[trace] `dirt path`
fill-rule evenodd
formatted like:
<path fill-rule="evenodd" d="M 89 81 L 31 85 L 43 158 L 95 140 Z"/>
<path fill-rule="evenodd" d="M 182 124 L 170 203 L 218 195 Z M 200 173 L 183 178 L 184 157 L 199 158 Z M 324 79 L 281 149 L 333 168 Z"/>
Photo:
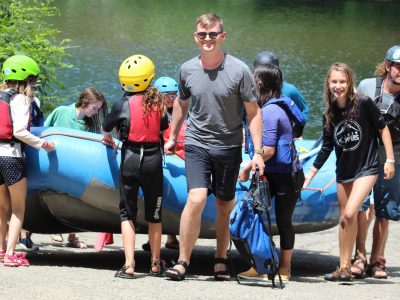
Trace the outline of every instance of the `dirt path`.
<path fill-rule="evenodd" d="M 40 252 L 27 254 L 32 266 L 28 268 L 7 268 L 0 265 L 0 276 L 1 280 L 0 299 L 8 299 L 18 297 L 33 299 L 120 299 L 132 298 L 137 299 L 265 299 L 271 296 L 276 299 L 394 299 L 400 280 L 400 254 L 399 247 L 400 223 L 392 223 L 386 252 L 390 277 L 386 280 L 367 279 L 355 281 L 353 285 L 325 282 L 323 278 L 323 274 L 333 271 L 338 263 L 337 228 L 316 233 L 297 235 L 296 240 L 293 268 L 293 280 L 283 290 L 273 289 L 265 286 L 270 284 L 239 284 L 233 280 L 229 282 L 215 282 L 212 278 L 212 269 L 214 240 L 199 240 L 194 251 L 188 277 L 184 282 L 173 282 L 166 279 L 147 276 L 151 255 L 141 250 L 141 246 L 148 238 L 142 234 L 137 236 L 136 269 L 137 279 L 133 280 L 118 279 L 113 277 L 115 271 L 122 266 L 124 260 L 120 235 L 114 235 L 115 245 L 106 246 L 103 252 L 97 253 L 93 250 L 95 233 L 80 233 L 81 238 L 90 246 L 88 250 L 77 250 L 68 248 L 63 245 L 52 244 L 49 235 L 33 235 L 33 240 L 40 245 Z M 169 261 L 177 258 L 177 251 L 162 249 L 162 257 Z M 234 262 L 240 272 L 245 268 L 235 251 Z M 367 245 L 370 249 L 370 238 Z"/>

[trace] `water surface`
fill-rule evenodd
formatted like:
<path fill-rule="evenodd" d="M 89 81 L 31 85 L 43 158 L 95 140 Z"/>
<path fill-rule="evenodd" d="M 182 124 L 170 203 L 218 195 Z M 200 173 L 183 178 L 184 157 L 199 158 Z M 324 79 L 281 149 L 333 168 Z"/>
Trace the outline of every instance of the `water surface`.
<path fill-rule="evenodd" d="M 61 11 L 60 16 L 52 18 L 50 22 L 61 31 L 61 38 L 71 38 L 74 45 L 81 46 L 70 51 L 72 57 L 68 60 L 76 67 L 72 69 L 60 71 L 59 78 L 66 83 L 65 90 L 59 90 L 60 96 L 66 96 L 70 102 L 75 101 L 80 90 L 89 85 L 100 89 L 106 96 L 109 103 L 116 101 L 122 94 L 118 81 L 118 71 L 120 63 L 128 56 L 139 53 L 149 56 L 156 65 L 156 76 L 170 76 L 176 78 L 180 64 L 198 54 L 198 50 L 193 38 L 194 24 L 197 17 L 206 12 L 214 12 L 223 18 L 227 38 L 224 47 L 227 52 L 241 59 L 251 67 L 256 53 L 268 49 L 278 55 L 285 80 L 295 85 L 301 90 L 311 109 L 310 119 L 305 134 L 305 138 L 317 138 L 321 131 L 321 114 L 323 109 L 322 94 L 323 84 L 328 67 L 336 61 L 342 61 L 351 65 L 358 79 L 372 76 L 376 64 L 383 60 L 386 49 L 395 44 L 400 44 L 400 34 L 397 26 L 400 8 L 400 1 L 274 1 L 246 0 L 198 1 L 194 2 L 175 0 L 170 1 L 104 0 L 58 0 L 54 3 Z"/>

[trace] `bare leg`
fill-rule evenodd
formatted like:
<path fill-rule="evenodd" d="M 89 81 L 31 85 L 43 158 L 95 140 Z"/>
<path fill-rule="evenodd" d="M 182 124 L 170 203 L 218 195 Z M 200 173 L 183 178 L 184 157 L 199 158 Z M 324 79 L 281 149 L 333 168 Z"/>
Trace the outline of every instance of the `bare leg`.
<path fill-rule="evenodd" d="M 201 215 L 206 203 L 207 195 L 207 189 L 205 188 L 190 189 L 187 202 L 181 216 L 180 225 L 180 249 L 179 260 L 183 260 L 189 264 L 192 251 L 200 232 L 201 222 Z M 185 273 L 185 269 L 181 265 L 177 265 L 173 268 L 175 268 L 181 272 L 181 273 Z"/>
<path fill-rule="evenodd" d="M 135 229 L 133 224 L 132 221 L 128 220 L 129 221 L 125 221 L 121 222 L 121 228 L 123 244 L 125 257 L 125 266 L 130 266 L 130 265 L 134 266 L 134 260 L 135 238 Z M 125 270 L 126 275 L 127 274 L 134 274 L 134 269 L 135 268 L 131 267 Z"/>
<path fill-rule="evenodd" d="M 6 253 L 9 255 L 13 255 L 16 245 L 18 241 L 23 222 L 25 209 L 25 202 L 27 190 L 27 181 L 25 177 L 16 183 L 8 187 L 10 192 L 11 205 L 12 209 L 12 213 L 9 224 L 8 237 L 7 249 Z"/>
<path fill-rule="evenodd" d="M 339 240 L 340 258 L 340 267 L 351 267 L 351 258 L 357 234 L 357 217 L 358 211 L 362 203 L 372 188 L 377 178 L 376 174 L 375 176 L 367 176 L 357 179 L 353 182 L 344 184 L 338 183 L 337 187 L 340 212 Z"/>
<path fill-rule="evenodd" d="M 384 251 L 388 235 L 389 227 L 389 220 L 382 219 L 377 217 L 375 221 L 374 227 L 373 230 L 373 242 L 371 255 L 370 260 L 371 263 L 376 261 L 379 257 L 384 257 Z"/>
<path fill-rule="evenodd" d="M 356 246 L 356 256 L 358 256 L 366 259 L 367 252 L 366 254 L 366 246 L 365 246 L 368 230 L 368 228 L 367 211 L 363 211 L 358 213 L 357 221 L 358 225 L 357 227 Z"/>
<path fill-rule="evenodd" d="M 0 186 L 0 250 L 6 251 L 6 246 L 5 242 L 7 234 L 8 228 L 8 223 L 10 207 L 10 197 L 9 192 L 7 187 L 5 184 L 1 185 Z"/>
<path fill-rule="evenodd" d="M 216 232 L 217 248 L 215 253 L 215 257 L 220 258 L 227 258 L 227 251 L 229 244 L 230 239 L 229 226 L 229 216 L 234 206 L 234 201 L 226 201 L 216 198 L 217 212 L 215 227 Z M 226 270 L 226 266 L 223 264 L 215 264 L 215 271 L 222 271 Z"/>
<path fill-rule="evenodd" d="M 281 250 L 281 256 L 280 260 L 279 273 L 282 275 L 286 275 L 290 277 L 291 263 L 293 251 L 293 249 L 289 250 Z"/>
<path fill-rule="evenodd" d="M 162 224 L 160 223 L 150 223 L 149 221 L 148 226 L 149 226 L 148 233 L 148 237 L 151 249 L 152 257 L 153 260 L 159 259 L 160 257 L 161 238 L 162 234 Z"/>

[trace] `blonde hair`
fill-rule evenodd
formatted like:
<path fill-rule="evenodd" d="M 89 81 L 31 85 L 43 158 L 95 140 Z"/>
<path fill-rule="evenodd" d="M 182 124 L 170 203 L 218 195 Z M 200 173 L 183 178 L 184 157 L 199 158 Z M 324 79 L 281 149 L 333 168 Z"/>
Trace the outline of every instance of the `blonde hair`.
<path fill-rule="evenodd" d="M 329 81 L 332 71 L 338 71 L 344 74 L 347 80 L 348 89 L 346 96 L 347 103 L 346 110 L 346 117 L 349 119 L 353 119 L 356 117 L 358 102 L 357 95 L 355 91 L 355 81 L 353 72 L 349 65 L 340 62 L 336 62 L 328 70 L 324 86 L 324 94 L 325 108 L 324 115 L 326 120 L 325 127 L 329 132 L 331 126 L 334 115 L 334 111 L 336 99 L 330 90 L 329 85 Z"/>
<path fill-rule="evenodd" d="M 223 31 L 223 20 L 218 16 L 214 13 L 206 13 L 197 18 L 195 25 L 195 30 L 197 29 L 197 25 L 199 25 L 204 28 L 208 28 L 215 24 L 215 23 L 219 23 L 220 27 L 220 31 Z"/>
<path fill-rule="evenodd" d="M 386 67 L 389 63 L 390 65 L 390 61 L 384 60 L 384 61 L 376 65 L 376 68 L 374 74 L 375 75 L 379 77 L 386 78 L 388 72 L 387 71 Z"/>
<path fill-rule="evenodd" d="M 20 81 L 14 80 L 10 80 L 4 83 L 0 86 L 0 90 L 4 90 L 9 89 L 11 88 L 15 90 L 17 94 L 20 94 L 24 96 L 27 103 L 30 103 L 30 99 L 32 99 L 35 95 L 35 89 L 34 85 L 36 84 L 38 76 L 29 76 L 24 80 Z"/>
<path fill-rule="evenodd" d="M 162 116 L 166 115 L 167 110 L 162 93 L 158 91 L 158 89 L 152 86 L 150 86 L 144 91 L 143 96 L 143 109 L 144 117 L 152 112 L 160 111 Z"/>

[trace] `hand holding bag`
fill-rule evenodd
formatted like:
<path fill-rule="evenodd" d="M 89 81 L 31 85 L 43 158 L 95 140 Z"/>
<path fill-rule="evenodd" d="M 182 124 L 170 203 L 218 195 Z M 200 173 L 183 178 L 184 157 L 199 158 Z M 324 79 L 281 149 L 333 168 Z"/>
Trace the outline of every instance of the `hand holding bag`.
<path fill-rule="evenodd" d="M 230 229 L 231 239 L 238 251 L 249 265 L 256 269 L 258 274 L 269 274 L 273 275 L 277 273 L 279 269 L 279 257 L 278 252 L 264 222 L 262 214 L 265 212 L 269 227 L 269 232 L 271 226 L 269 212 L 271 205 L 271 200 L 268 182 L 264 176 L 260 176 L 258 170 L 253 176 L 250 188 L 242 199 L 238 199 L 230 217 Z"/>

